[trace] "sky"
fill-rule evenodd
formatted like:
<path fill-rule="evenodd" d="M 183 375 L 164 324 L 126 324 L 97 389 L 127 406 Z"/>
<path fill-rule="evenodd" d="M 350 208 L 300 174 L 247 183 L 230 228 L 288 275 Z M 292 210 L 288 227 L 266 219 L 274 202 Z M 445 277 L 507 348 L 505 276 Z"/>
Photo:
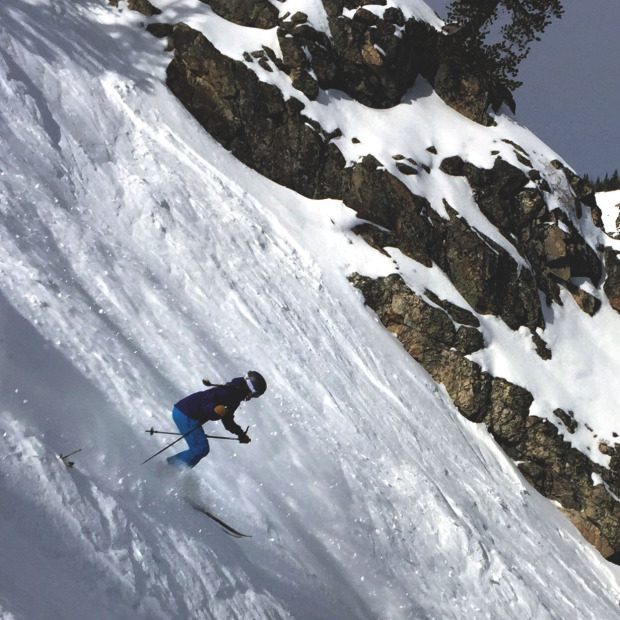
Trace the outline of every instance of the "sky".
<path fill-rule="evenodd" d="M 549 26 L 539 43 L 535 44 L 528 57 L 522 64 L 519 79 L 525 83 L 515 94 L 518 120 L 526 125 L 555 150 L 581 175 L 586 173 L 595 178 L 620 168 L 620 122 L 617 115 L 620 84 L 618 77 L 618 59 L 620 55 L 620 37 L 616 34 L 620 20 L 620 2 L 616 0 L 564 0 L 565 13 L 562 19 Z M 449 3 L 443 0 L 424 0 L 444 19 Z"/>

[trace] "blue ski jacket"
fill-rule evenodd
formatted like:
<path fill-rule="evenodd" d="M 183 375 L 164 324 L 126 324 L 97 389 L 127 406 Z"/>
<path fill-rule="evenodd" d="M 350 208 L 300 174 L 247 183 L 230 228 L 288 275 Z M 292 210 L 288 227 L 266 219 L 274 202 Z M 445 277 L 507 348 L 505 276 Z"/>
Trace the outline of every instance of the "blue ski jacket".
<path fill-rule="evenodd" d="M 234 413 L 250 391 L 243 377 L 235 378 L 224 386 L 213 387 L 203 391 L 195 393 L 183 398 L 173 406 L 190 418 L 198 421 L 201 425 L 210 420 L 214 421 L 221 420 L 225 428 L 230 432 L 239 436 L 245 435 L 245 431 L 234 421 Z M 220 415 L 214 411 L 217 406 L 226 406 L 226 414 Z"/>

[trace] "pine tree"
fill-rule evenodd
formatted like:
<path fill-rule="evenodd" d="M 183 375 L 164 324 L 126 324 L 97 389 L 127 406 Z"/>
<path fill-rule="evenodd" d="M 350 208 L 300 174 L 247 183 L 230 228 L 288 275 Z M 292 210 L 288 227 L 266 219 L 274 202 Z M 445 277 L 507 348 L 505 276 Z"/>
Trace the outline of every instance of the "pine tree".
<path fill-rule="evenodd" d="M 554 18 L 561 18 L 564 11 L 561 0 L 454 0 L 448 8 L 448 20 L 456 22 L 462 27 L 453 35 L 475 65 L 484 70 L 494 73 L 511 91 L 517 89 L 522 83 L 516 80 L 519 64 L 527 57 L 533 41 L 539 41 L 541 35 Z"/>
<path fill-rule="evenodd" d="M 591 185 L 596 192 L 611 191 L 620 190 L 620 174 L 617 168 L 610 177 L 608 172 L 603 179 L 599 175 L 594 182 L 587 174 L 583 175 L 583 180 Z"/>

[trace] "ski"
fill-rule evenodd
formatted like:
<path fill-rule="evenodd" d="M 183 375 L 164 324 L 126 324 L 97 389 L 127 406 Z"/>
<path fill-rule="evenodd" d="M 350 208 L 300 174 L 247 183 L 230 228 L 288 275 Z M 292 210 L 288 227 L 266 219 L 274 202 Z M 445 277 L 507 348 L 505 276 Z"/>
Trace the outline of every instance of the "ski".
<path fill-rule="evenodd" d="M 216 516 L 205 508 L 191 501 L 189 501 L 190 506 L 199 512 L 205 515 L 214 521 L 223 528 L 226 533 L 236 538 L 248 538 L 252 536 L 250 535 L 244 534 L 235 529 Z"/>

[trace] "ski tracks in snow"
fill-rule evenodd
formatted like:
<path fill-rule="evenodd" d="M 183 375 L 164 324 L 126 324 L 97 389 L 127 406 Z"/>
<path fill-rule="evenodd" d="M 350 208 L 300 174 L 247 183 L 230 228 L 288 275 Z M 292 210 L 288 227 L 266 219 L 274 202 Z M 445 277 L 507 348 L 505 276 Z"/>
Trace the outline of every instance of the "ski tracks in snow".
<path fill-rule="evenodd" d="M 238 592 L 239 583 L 245 581 L 243 573 L 233 573 L 220 566 L 213 550 L 193 536 L 189 537 L 174 526 L 174 519 L 191 509 L 174 493 L 167 496 L 157 493 L 150 500 L 147 488 L 134 488 L 130 491 L 139 502 L 131 515 L 114 498 L 128 493 L 118 488 L 112 496 L 77 467 L 69 468 L 39 440 L 6 412 L 1 412 L 0 423 L 4 431 L 0 439 L 3 455 L 0 459 L 0 494 L 3 498 L 2 520 L 6 529 L 17 531 L 31 542 L 4 541 L 3 546 L 15 547 L 15 554 L 20 556 L 25 565 L 13 566 L 3 581 L 3 589 L 18 589 L 25 579 L 27 567 L 43 566 L 49 570 L 65 572 L 52 580 L 42 571 L 27 575 L 28 588 L 43 596 L 33 597 L 31 608 L 21 610 L 27 618 L 88 617 L 97 619 L 176 618 L 246 617 L 248 598 L 254 597 L 260 617 L 287 618 L 288 614 L 268 595 L 255 592 Z M 69 609 L 53 609 L 54 596 L 45 584 L 49 581 L 65 584 L 67 590 L 56 595 Z M 151 510 L 155 508 L 172 513 L 168 522 L 151 521 L 148 510 L 141 512 L 142 504 Z M 187 565 L 181 570 L 178 564 L 179 557 L 187 557 Z M 203 559 L 197 566 L 194 559 L 198 548 Z M 140 481 L 134 485 L 146 487 L 147 483 Z M 13 513 L 10 505 L 21 506 Z"/>

